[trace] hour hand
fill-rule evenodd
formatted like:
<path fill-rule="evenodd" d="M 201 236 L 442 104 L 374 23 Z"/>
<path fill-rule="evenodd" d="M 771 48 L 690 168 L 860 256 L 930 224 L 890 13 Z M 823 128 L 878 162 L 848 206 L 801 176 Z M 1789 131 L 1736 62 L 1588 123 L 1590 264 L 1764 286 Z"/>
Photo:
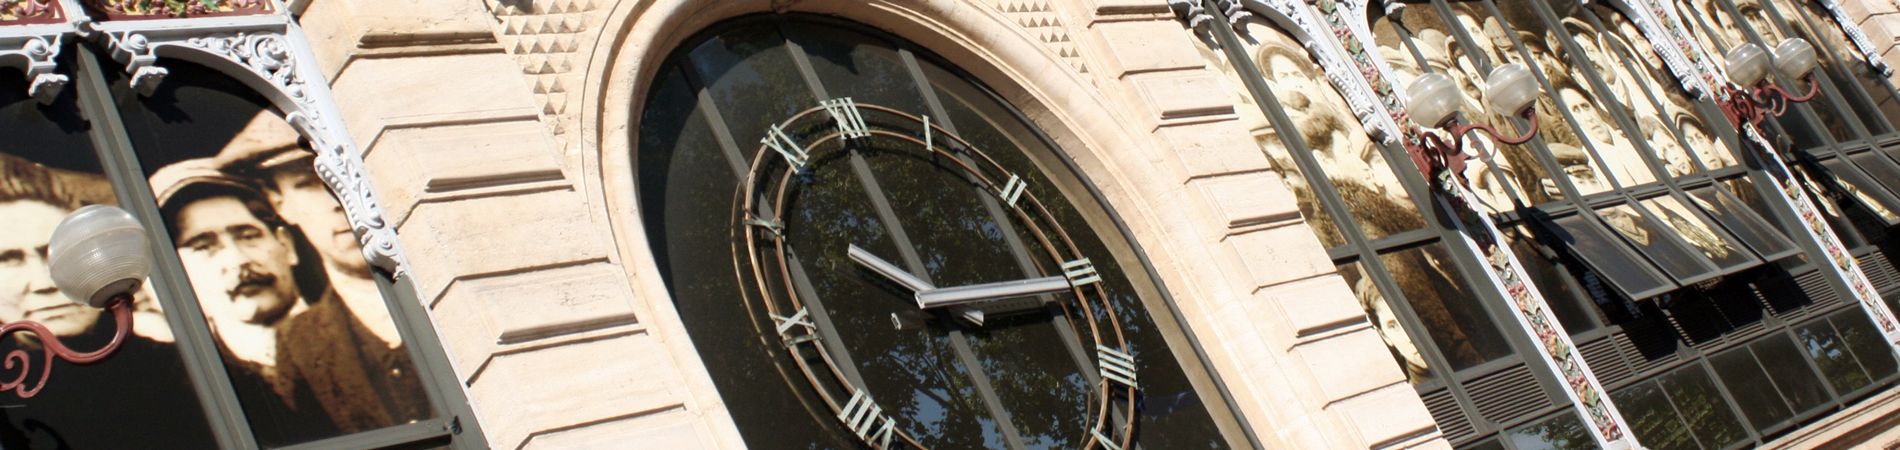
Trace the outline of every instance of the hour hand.
<path fill-rule="evenodd" d="M 1071 285 L 1065 276 L 1051 276 L 1047 277 L 932 289 L 917 291 L 916 298 L 920 308 L 926 309 L 969 305 L 1002 299 L 1024 297 L 1060 292 L 1071 289 Z"/>
<path fill-rule="evenodd" d="M 920 292 L 935 289 L 934 285 L 919 278 L 894 264 L 880 258 L 868 251 L 853 244 L 849 244 L 848 257 L 867 269 L 884 277 L 915 292 Z"/>

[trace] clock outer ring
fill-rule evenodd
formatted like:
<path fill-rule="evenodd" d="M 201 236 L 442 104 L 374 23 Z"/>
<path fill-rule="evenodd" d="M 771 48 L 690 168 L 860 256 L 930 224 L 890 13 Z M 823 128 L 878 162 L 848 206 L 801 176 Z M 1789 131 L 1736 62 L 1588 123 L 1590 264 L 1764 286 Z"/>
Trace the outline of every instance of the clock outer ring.
<path fill-rule="evenodd" d="M 842 413 L 846 405 L 834 391 L 854 392 L 862 387 L 852 385 L 822 343 L 812 346 L 825 367 L 812 367 L 800 346 L 819 340 L 797 341 L 777 333 L 773 317 L 789 315 L 805 306 L 792 284 L 784 242 L 776 229 L 764 229 L 748 221 L 760 217 L 759 190 L 764 180 L 771 185 L 772 211 L 783 213 L 794 171 L 775 149 L 761 143 L 735 196 L 734 232 L 743 234 L 745 262 L 735 253 L 734 269 L 747 264 L 752 274 L 738 273 L 739 281 L 748 298 L 755 294 L 762 310 L 748 309 L 766 314 L 760 332 L 776 335 L 805 378 L 833 414 Z M 845 103 L 861 112 L 878 112 L 927 129 L 932 138 L 941 137 L 955 146 L 931 145 L 912 135 L 866 126 L 864 138 L 875 136 L 896 139 L 927 148 L 927 156 L 954 163 L 945 165 L 975 179 L 994 196 L 1006 187 L 982 169 L 1001 174 L 1011 173 L 982 151 L 927 119 L 881 105 Z M 1129 448 L 1132 441 L 1138 389 L 1098 377 L 1093 396 L 1093 415 L 1082 448 Z M 1073 306 L 1079 306 L 1093 343 L 1127 353 L 1128 347 L 1118 315 L 1106 302 L 1107 296 L 1100 281 L 1082 286 L 1071 286 L 1071 299 L 1057 302 L 1065 312 L 1061 320 L 1074 320 Z M 1023 191 L 1015 204 L 1007 207 L 1035 238 L 1043 253 L 1034 256 L 1058 267 L 1065 261 L 1063 253 L 1075 258 L 1084 257 L 1076 244 L 1032 192 Z M 841 127 L 835 127 L 801 145 L 809 161 L 818 159 L 817 147 L 834 140 L 849 140 Z M 784 130 L 803 120 L 817 116 L 824 123 L 835 123 L 824 105 L 803 110 L 775 125 Z M 767 267 L 775 268 L 790 308 L 782 311 L 768 280 Z M 1118 392 L 1125 403 L 1125 420 L 1111 425 L 1110 406 Z M 895 429 L 892 447 L 902 443 L 918 449 L 927 448 L 901 429 Z M 773 166 L 783 169 L 775 184 L 765 179 Z M 820 381 L 815 371 L 829 371 L 836 384 Z M 1055 241 L 1036 219 L 1043 219 L 1054 231 Z M 960 154 L 972 156 L 978 168 L 956 156 Z M 1092 320 L 1098 307 L 1106 320 Z M 769 248 L 761 251 L 760 240 L 770 240 Z M 1109 428 L 1120 425 L 1120 440 Z M 761 256 L 769 256 L 777 262 L 761 261 Z M 879 449 L 867 439 L 866 444 Z"/>

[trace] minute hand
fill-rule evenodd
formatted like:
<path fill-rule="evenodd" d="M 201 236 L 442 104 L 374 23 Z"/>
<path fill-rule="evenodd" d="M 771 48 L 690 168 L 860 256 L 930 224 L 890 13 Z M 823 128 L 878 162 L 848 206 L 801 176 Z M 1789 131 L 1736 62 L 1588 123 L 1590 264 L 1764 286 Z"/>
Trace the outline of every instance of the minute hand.
<path fill-rule="evenodd" d="M 999 299 L 1021 297 L 1059 292 L 1072 289 L 1068 279 L 1062 275 L 1046 277 L 971 285 L 920 290 L 915 294 L 919 307 L 926 309 L 970 304 Z"/>

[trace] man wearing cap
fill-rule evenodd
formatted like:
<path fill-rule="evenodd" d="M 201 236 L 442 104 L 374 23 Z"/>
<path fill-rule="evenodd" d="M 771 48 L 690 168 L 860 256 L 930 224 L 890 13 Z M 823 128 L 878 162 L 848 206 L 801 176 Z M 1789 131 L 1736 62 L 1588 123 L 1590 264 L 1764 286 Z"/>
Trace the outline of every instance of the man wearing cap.
<path fill-rule="evenodd" d="M 263 183 L 273 206 L 313 246 L 320 257 L 328 288 L 308 313 L 293 318 L 283 331 L 287 336 L 281 345 L 281 363 L 287 375 L 309 384 L 336 427 L 345 432 L 369 430 L 424 419 L 430 410 L 419 378 L 340 203 L 317 176 L 313 168 L 314 153 L 292 144 L 257 152 L 254 156 L 239 159 L 238 167 L 244 167 Z M 310 345 L 288 345 L 294 339 Z"/>
<path fill-rule="evenodd" d="M 233 383 L 260 443 L 266 446 L 288 444 L 329 435 L 334 431 L 308 386 L 286 373 L 280 353 L 289 319 L 307 309 L 292 270 L 298 262 L 291 235 L 270 207 L 266 196 L 254 185 L 218 169 L 217 163 L 208 158 L 180 161 L 160 169 L 150 177 L 165 225 L 170 230 L 181 262 L 217 338 Z"/>
<path fill-rule="evenodd" d="M 137 328 L 109 358 L 84 368 L 61 361 L 40 368 L 37 354 L 43 350 L 42 336 L 20 332 L 0 345 L 0 352 L 18 349 L 34 354 L 27 379 L 35 379 L 45 370 L 56 372 L 32 399 L 17 399 L 8 394 L 0 412 L 0 448 L 128 448 L 159 440 L 181 448 L 215 446 L 176 349 L 169 341 L 150 338 L 156 329 L 167 339 L 170 332 L 161 314 L 136 314 Z M 61 172 L 0 153 L 0 216 L 7 219 L 0 237 L 0 322 L 34 321 L 42 324 L 67 346 L 85 352 L 105 346 L 117 330 L 101 309 L 80 305 L 67 298 L 52 281 L 46 254 L 53 231 L 66 215 L 83 204 L 110 201 L 106 198 L 84 199 L 88 181 L 103 185 L 106 181 L 75 173 Z M 9 379 L 17 373 L 10 370 L 3 375 Z"/>

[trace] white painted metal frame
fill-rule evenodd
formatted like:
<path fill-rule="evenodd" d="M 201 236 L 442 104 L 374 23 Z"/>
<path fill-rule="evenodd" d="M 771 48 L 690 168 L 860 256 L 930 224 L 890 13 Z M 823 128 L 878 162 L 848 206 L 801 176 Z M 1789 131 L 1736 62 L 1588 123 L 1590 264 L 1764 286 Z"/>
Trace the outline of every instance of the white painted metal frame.
<path fill-rule="evenodd" d="M 315 149 L 314 170 L 339 199 L 369 262 L 400 277 L 408 273 L 408 264 L 365 169 L 362 153 L 350 137 L 304 33 L 279 3 L 276 13 L 244 16 L 93 22 L 84 13 L 78 0 L 60 0 L 70 20 L 65 24 L 0 26 L 0 67 L 14 67 L 25 71 L 31 80 L 30 93 L 42 102 L 49 102 L 69 80 L 55 71 L 60 40 L 74 37 L 97 40 L 112 49 L 113 58 L 123 64 L 133 86 L 144 95 L 152 92 L 168 73 L 160 59 L 167 58 L 199 64 L 230 75 L 263 95 Z"/>

